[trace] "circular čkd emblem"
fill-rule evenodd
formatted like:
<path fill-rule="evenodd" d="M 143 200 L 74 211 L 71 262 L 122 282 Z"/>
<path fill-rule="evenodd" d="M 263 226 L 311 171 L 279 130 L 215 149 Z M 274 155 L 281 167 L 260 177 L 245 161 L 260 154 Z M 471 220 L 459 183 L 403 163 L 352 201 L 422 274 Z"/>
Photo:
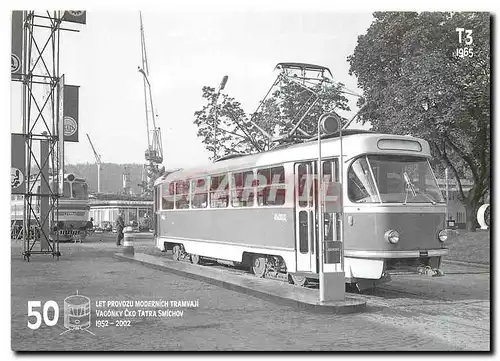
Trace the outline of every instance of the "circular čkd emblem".
<path fill-rule="evenodd" d="M 19 57 L 15 54 L 11 54 L 11 73 L 16 73 L 20 68 L 21 63 Z"/>
<path fill-rule="evenodd" d="M 77 130 L 77 123 L 74 118 L 73 118 L 69 116 L 65 116 L 64 119 L 64 136 L 68 136 L 67 137 L 71 136 L 75 134 Z"/>
<path fill-rule="evenodd" d="M 21 185 L 22 185 L 24 181 L 24 177 L 23 173 L 17 168 L 13 167 L 11 169 L 11 188 L 13 189 L 17 188 Z"/>
<path fill-rule="evenodd" d="M 68 10 L 67 12 L 71 15 L 77 17 L 79 17 L 83 15 L 84 11 L 76 10 Z"/>

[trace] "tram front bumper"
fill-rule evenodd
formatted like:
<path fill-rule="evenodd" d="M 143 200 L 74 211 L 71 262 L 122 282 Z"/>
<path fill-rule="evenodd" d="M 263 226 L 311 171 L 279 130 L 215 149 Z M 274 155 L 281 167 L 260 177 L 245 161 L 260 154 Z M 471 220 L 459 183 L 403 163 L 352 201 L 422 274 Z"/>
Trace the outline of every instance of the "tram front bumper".
<path fill-rule="evenodd" d="M 348 257 L 370 259 L 388 259 L 411 258 L 434 257 L 439 257 L 443 256 L 448 255 L 449 251 L 447 248 L 442 248 L 438 249 L 418 250 L 392 251 L 365 250 L 344 250 L 344 256 Z"/>
<path fill-rule="evenodd" d="M 442 256 L 448 255 L 449 250 L 443 249 L 402 251 L 373 251 L 345 250 L 345 258 L 344 262 L 346 277 L 360 279 L 373 279 L 375 280 L 383 278 L 384 273 L 416 273 L 430 275 L 442 275 L 443 273 L 440 269 Z"/>

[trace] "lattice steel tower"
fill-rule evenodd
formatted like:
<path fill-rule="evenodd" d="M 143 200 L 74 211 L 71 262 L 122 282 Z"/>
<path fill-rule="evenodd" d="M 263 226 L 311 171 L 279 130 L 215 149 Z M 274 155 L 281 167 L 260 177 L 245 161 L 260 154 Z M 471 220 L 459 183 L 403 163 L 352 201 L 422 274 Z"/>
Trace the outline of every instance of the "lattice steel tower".
<path fill-rule="evenodd" d="M 79 31 L 60 27 L 62 23 L 73 17 L 81 17 L 84 12 L 76 11 L 56 11 L 50 12 L 14 11 L 12 18 L 12 31 L 11 80 L 22 84 L 22 134 L 16 134 L 23 139 L 24 143 L 18 150 L 24 153 L 24 161 L 20 170 L 13 167 L 11 173 L 11 184 L 12 194 L 24 196 L 24 207 L 22 233 L 23 237 L 23 256 L 26 261 L 34 254 L 48 254 L 60 258 L 59 233 L 54 231 L 59 222 L 58 216 L 59 198 L 63 195 L 64 165 L 64 155 L 63 94 L 64 78 L 60 73 L 60 35 L 62 30 Z M 22 187 L 18 186 L 20 177 L 22 177 Z"/>
<path fill-rule="evenodd" d="M 147 163 L 144 167 L 147 175 L 147 181 L 141 185 L 143 189 L 143 194 L 148 196 L 152 194 L 154 180 L 159 176 L 162 171 L 160 167 L 163 161 L 163 155 L 161 133 L 160 128 L 156 126 L 156 119 L 158 116 L 154 106 L 151 85 L 149 78 L 149 67 L 147 57 L 145 38 L 142 17 L 142 13 L 140 13 L 141 52 L 142 62 L 142 67 L 138 67 L 138 71 L 143 75 L 144 97 L 145 105 L 145 111 L 147 130 L 148 149 L 145 152 L 145 159 Z"/>

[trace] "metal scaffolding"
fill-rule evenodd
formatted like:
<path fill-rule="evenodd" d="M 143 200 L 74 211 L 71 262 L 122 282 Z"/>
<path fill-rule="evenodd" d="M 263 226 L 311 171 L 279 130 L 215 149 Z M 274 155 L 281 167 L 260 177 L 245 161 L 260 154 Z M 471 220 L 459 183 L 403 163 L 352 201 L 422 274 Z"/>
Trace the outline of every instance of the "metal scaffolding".
<path fill-rule="evenodd" d="M 12 81 L 22 82 L 22 134 L 24 139 L 25 161 L 24 176 L 26 187 L 21 193 L 24 197 L 24 208 L 22 232 L 24 259 L 29 261 L 31 254 L 47 254 L 59 258 L 61 254 L 59 246 L 59 233 L 55 231 L 59 221 L 58 211 L 59 199 L 63 193 L 64 160 L 63 95 L 64 77 L 60 75 L 59 61 L 60 57 L 60 35 L 62 30 L 77 31 L 60 27 L 66 12 L 58 11 L 39 13 L 32 11 L 23 11 L 22 26 L 17 30 L 22 32 L 22 42 L 21 71 L 14 74 L 14 65 L 12 65 Z M 13 26 L 13 37 L 18 35 Z M 12 55 L 14 63 L 16 56 Z"/>

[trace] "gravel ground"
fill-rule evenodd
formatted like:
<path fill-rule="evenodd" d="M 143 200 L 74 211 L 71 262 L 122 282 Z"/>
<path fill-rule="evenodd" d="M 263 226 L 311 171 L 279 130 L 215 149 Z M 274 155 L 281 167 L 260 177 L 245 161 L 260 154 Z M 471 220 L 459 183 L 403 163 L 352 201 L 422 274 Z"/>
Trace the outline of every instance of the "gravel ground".
<path fill-rule="evenodd" d="M 468 262 L 472 262 L 484 264 L 490 264 L 490 231 L 478 230 L 475 232 L 467 232 L 463 230 L 458 230 L 458 236 L 454 239 L 447 243 L 447 245 L 450 251 L 446 259 Z"/>
<path fill-rule="evenodd" d="M 396 278 L 392 283 L 366 295 L 369 307 L 366 313 L 347 315 L 322 315 L 301 311 L 194 280 L 180 277 L 139 265 L 114 259 L 114 240 L 108 235 L 95 235 L 81 244 L 66 243 L 61 245 L 62 256 L 58 262 L 49 256 L 33 256 L 30 263 L 21 260 L 22 244 L 18 241 L 12 241 L 11 345 L 13 350 L 97 350 L 102 351 L 141 350 L 316 350 L 345 351 L 408 350 L 490 350 L 489 272 L 475 274 L 468 271 L 442 278 Z M 170 318 L 137 317 L 132 319 L 129 327 L 96 327 L 96 302 L 115 300 L 158 300 L 199 300 L 199 307 L 184 309 L 184 317 Z M 77 291 L 91 299 L 93 335 L 83 331 L 73 331 L 60 335 L 65 329 L 63 325 L 63 300 Z M 58 302 L 60 310 L 59 321 L 53 328 L 43 324 L 38 330 L 29 330 L 26 322 L 33 322 L 33 317 L 27 318 L 27 303 L 33 300 Z M 136 252 L 147 250 L 154 252 L 152 239 L 138 239 L 136 243 Z"/>

